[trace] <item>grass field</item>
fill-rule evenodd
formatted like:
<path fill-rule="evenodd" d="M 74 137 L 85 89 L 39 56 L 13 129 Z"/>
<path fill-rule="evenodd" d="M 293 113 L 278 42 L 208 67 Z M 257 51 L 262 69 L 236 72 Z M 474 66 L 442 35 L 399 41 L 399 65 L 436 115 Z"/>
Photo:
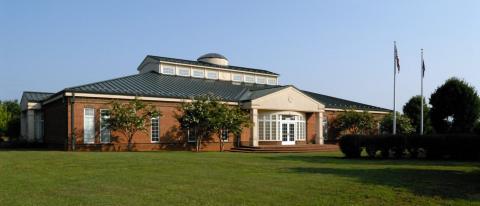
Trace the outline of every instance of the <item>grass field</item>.
<path fill-rule="evenodd" d="M 480 205 L 480 162 L 468 162 L 397 160 L 344 160 L 339 153 L 281 154 L 254 154 L 232 153 L 155 152 L 113 153 L 84 152 L 80 153 L 44 151 L 0 151 L 0 205 Z"/>

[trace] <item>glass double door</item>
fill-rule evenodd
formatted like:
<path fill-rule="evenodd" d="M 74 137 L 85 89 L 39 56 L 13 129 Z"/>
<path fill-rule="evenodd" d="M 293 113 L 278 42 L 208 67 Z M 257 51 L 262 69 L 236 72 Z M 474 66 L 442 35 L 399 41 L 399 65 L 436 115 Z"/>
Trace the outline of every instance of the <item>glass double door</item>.
<path fill-rule="evenodd" d="M 295 143 L 295 141 L 296 127 L 294 122 L 282 121 L 281 126 L 282 141 L 282 145 L 294 145 Z"/>

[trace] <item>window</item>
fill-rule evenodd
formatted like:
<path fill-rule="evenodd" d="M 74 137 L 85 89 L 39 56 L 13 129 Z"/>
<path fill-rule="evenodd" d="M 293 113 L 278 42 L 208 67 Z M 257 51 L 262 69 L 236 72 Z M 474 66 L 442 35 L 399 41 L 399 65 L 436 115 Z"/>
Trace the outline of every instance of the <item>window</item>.
<path fill-rule="evenodd" d="M 328 138 L 328 118 L 325 116 L 324 116 L 322 124 L 323 124 L 323 136 L 326 141 Z"/>
<path fill-rule="evenodd" d="M 226 130 L 222 130 L 222 134 L 221 135 L 222 139 L 224 142 L 228 142 L 228 137 L 229 131 L 225 129 Z"/>
<path fill-rule="evenodd" d="M 95 143 L 95 118 L 94 113 L 95 113 L 93 108 L 84 108 L 84 143 L 87 144 L 91 144 Z"/>
<path fill-rule="evenodd" d="M 175 73 L 175 66 L 171 65 L 162 65 L 162 73 L 165 74 L 174 75 Z"/>
<path fill-rule="evenodd" d="M 193 70 L 192 75 L 193 77 L 204 78 L 204 71 L 202 70 Z"/>
<path fill-rule="evenodd" d="M 256 83 L 261 84 L 265 84 L 266 82 L 266 78 L 264 77 L 257 77 L 256 82 Z"/>
<path fill-rule="evenodd" d="M 259 123 L 258 127 L 259 133 L 259 140 L 265 140 L 264 135 L 265 131 L 264 126 L 264 115 L 258 115 L 258 119 Z"/>
<path fill-rule="evenodd" d="M 193 129 L 187 129 L 187 138 L 188 142 L 194 142 L 196 141 L 196 137 L 195 132 Z"/>
<path fill-rule="evenodd" d="M 219 75 L 217 71 L 208 71 L 207 74 L 207 78 L 210 79 L 218 79 L 218 75 Z"/>
<path fill-rule="evenodd" d="M 235 81 L 241 82 L 245 79 L 244 78 L 242 74 L 233 74 L 233 76 L 232 80 Z"/>
<path fill-rule="evenodd" d="M 110 143 L 111 132 L 110 131 L 108 127 L 108 122 L 107 122 L 110 117 L 110 113 L 109 110 L 105 109 L 101 109 L 100 112 L 100 142 L 103 143 Z"/>
<path fill-rule="evenodd" d="M 181 76 L 190 76 L 190 69 L 185 67 L 177 67 L 178 69 L 178 75 Z"/>
<path fill-rule="evenodd" d="M 252 83 L 256 82 L 255 81 L 255 77 L 250 75 L 245 75 L 245 82 Z"/>
<path fill-rule="evenodd" d="M 277 80 L 274 78 L 269 78 L 268 77 L 267 84 L 272 85 L 276 85 L 277 84 Z"/>
<path fill-rule="evenodd" d="M 290 139 L 301 140 L 306 140 L 306 122 L 304 116 L 300 115 L 301 114 L 296 115 L 276 113 L 264 113 L 258 115 L 258 136 L 260 141 L 286 141 Z"/>
<path fill-rule="evenodd" d="M 159 142 L 159 117 L 153 117 L 155 118 L 151 118 L 151 141 L 152 143 L 156 143 Z"/>

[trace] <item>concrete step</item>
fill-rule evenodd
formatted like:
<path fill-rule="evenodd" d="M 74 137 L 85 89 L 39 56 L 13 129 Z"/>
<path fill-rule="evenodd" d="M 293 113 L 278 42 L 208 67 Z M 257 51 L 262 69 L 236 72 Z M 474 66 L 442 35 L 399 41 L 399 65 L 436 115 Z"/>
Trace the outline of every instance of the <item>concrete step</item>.
<path fill-rule="evenodd" d="M 328 152 L 339 151 L 339 147 L 336 145 L 293 145 L 291 146 L 261 146 L 257 147 L 245 146 L 233 148 L 229 151 L 234 152 L 246 152 L 271 153 L 290 153 L 311 152 Z"/>

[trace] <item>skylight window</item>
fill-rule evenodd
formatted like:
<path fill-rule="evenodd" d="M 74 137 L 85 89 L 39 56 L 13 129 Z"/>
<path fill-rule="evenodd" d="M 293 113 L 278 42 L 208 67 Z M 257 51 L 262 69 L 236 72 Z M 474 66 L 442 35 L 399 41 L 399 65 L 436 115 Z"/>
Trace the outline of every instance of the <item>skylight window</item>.
<path fill-rule="evenodd" d="M 175 68 L 174 66 L 166 65 L 162 65 L 162 73 L 165 74 L 174 75 L 175 73 Z"/>
<path fill-rule="evenodd" d="M 190 69 L 185 67 L 178 67 L 178 75 L 181 76 L 190 76 Z"/>
<path fill-rule="evenodd" d="M 257 77 L 256 82 L 256 83 L 261 84 L 265 84 L 266 82 L 266 78 L 264 77 Z"/>
<path fill-rule="evenodd" d="M 202 70 L 193 70 L 192 75 L 194 77 L 200 78 L 204 78 L 204 71 Z"/>
<path fill-rule="evenodd" d="M 267 83 L 267 84 L 272 85 L 276 85 L 277 83 L 277 82 L 276 78 L 268 78 Z"/>
<path fill-rule="evenodd" d="M 218 79 L 219 74 L 218 73 L 217 71 L 208 71 L 207 74 L 207 78 L 210 79 Z"/>
<path fill-rule="evenodd" d="M 233 78 L 231 79 L 234 81 L 241 82 L 245 79 L 244 78 L 242 74 L 233 74 Z"/>
<path fill-rule="evenodd" d="M 255 81 L 255 77 L 251 75 L 245 75 L 245 82 L 252 83 L 256 82 Z"/>

